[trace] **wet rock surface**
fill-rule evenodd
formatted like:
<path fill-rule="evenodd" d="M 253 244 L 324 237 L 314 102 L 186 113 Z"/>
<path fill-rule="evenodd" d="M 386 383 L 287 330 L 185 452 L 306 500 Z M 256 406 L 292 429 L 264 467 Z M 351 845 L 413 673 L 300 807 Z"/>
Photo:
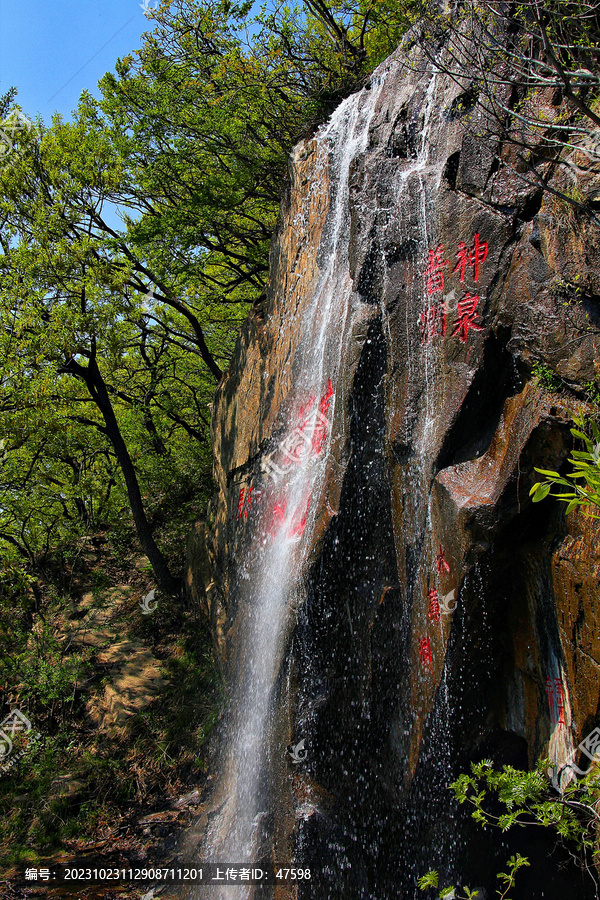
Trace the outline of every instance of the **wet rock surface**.
<path fill-rule="evenodd" d="M 491 896 L 506 854 L 524 846 L 481 831 L 451 801 L 447 785 L 477 758 L 524 767 L 549 753 L 560 764 L 596 724 L 600 682 L 598 522 L 579 511 L 568 516 L 552 499 L 532 506 L 528 491 L 538 478 L 533 467 L 558 468 L 569 454 L 569 418 L 580 408 L 600 363 L 599 229 L 556 196 L 531 185 L 510 166 L 511 151 L 496 138 L 478 139 L 477 111 L 467 119 L 451 114 L 464 88 L 432 68 L 414 56 L 393 55 L 375 74 L 385 80 L 370 129 L 369 149 L 352 167 L 350 185 L 350 278 L 363 308 L 336 392 L 342 396 L 324 513 L 315 534 L 305 600 L 296 617 L 279 676 L 267 847 L 273 861 L 303 864 L 321 872 L 319 886 L 298 887 L 297 897 L 416 897 L 416 878 L 434 866 L 443 878 L 485 887 Z M 296 324 L 323 263 L 318 249 L 327 210 L 334 192 L 314 139 L 297 146 L 290 162 L 290 181 L 272 251 L 270 287 L 263 308 L 254 312 L 242 329 L 234 361 L 218 389 L 212 417 L 219 494 L 212 510 L 209 545 L 213 577 L 205 601 L 224 668 L 233 679 L 240 620 L 232 574 L 253 519 L 243 497 L 286 422 Z M 515 897 L 586 897 L 585 884 L 559 867 L 550 842 L 536 835 L 525 840 L 532 867 L 522 875 Z M 563 389 L 552 393 L 532 373 L 539 362 L 562 379 Z M 303 739 L 306 755 L 295 762 L 287 751 Z M 580 185 L 583 193 L 599 189 L 591 180 Z M 562 172 L 548 175 L 560 188 Z M 293 896 L 283 887 L 274 896 Z"/>

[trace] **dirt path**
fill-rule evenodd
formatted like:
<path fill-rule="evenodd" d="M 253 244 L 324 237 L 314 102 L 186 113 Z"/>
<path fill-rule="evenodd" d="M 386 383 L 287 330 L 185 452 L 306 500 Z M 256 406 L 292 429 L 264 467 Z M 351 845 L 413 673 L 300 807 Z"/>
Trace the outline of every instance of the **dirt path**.
<path fill-rule="evenodd" d="M 160 662 L 139 639 L 124 635 L 123 623 L 129 617 L 135 590 L 130 585 L 120 584 L 112 589 L 85 593 L 71 615 L 69 638 L 75 646 L 93 648 L 96 666 L 105 666 L 109 680 L 102 691 L 95 694 L 86 705 L 88 715 L 101 732 L 112 735 L 125 726 L 131 716 L 145 709 L 156 697 L 165 683 L 166 675 Z M 140 616 L 144 612 L 140 606 Z"/>

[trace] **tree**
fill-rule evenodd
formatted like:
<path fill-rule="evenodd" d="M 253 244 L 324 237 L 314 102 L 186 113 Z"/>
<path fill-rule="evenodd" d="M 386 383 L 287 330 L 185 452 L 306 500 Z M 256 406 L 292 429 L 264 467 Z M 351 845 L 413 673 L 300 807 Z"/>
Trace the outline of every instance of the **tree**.
<path fill-rule="evenodd" d="M 4 222 L 0 246 L 2 328 L 1 332 L 0 419 L 6 451 L 13 469 L 29 455 L 31 463 L 21 476 L 16 472 L 6 485 L 3 515 L 12 521 L 11 529 L 3 528 L 4 539 L 30 558 L 38 543 L 30 526 L 41 517 L 39 506 L 26 508 L 22 502 L 34 476 L 46 486 L 53 483 L 57 489 L 56 503 L 68 519 L 69 498 L 79 505 L 80 518 L 87 519 L 83 498 L 65 491 L 64 476 L 57 476 L 56 466 L 70 468 L 76 477 L 83 464 L 80 454 L 56 453 L 56 431 L 61 429 L 63 441 L 76 425 L 94 432 L 104 440 L 95 450 L 96 460 L 104 454 L 111 473 L 106 483 L 107 496 L 114 480 L 114 461 L 121 471 L 140 543 L 151 561 L 161 588 L 173 590 L 176 583 L 153 537 L 144 508 L 135 457 L 140 439 L 126 440 L 127 419 L 133 416 L 147 433 L 154 453 L 165 453 L 165 442 L 157 427 L 157 413 L 164 433 L 167 423 L 197 440 L 207 427 L 206 404 L 210 391 L 205 379 L 189 373 L 189 360 L 205 356 L 197 329 L 172 301 L 162 319 L 153 315 L 154 301 L 131 292 L 132 272 L 144 268 L 113 228 L 103 228 L 102 209 L 114 183 L 118 184 L 119 169 L 109 145 L 93 132 L 83 132 L 80 122 L 70 127 L 57 120 L 50 132 L 42 128 L 39 142 L 30 137 L 26 152 L 0 170 L 0 214 Z M 55 527 L 46 510 L 46 534 Z M 189 327 L 182 331 L 182 318 Z M 18 496 L 21 503 L 8 503 Z"/>
<path fill-rule="evenodd" d="M 460 804 L 467 803 L 473 806 L 472 817 L 485 828 L 490 825 L 504 832 L 514 827 L 532 826 L 547 828 L 555 831 L 560 841 L 595 881 L 593 859 L 599 850 L 598 827 L 600 819 L 597 809 L 600 796 L 600 779 L 597 769 L 592 768 L 579 780 L 573 780 L 557 795 L 551 787 L 549 773 L 553 772 L 549 759 L 539 761 L 531 772 L 517 770 L 510 766 L 503 766 L 501 771 L 495 770 L 488 759 L 471 765 L 471 774 L 463 774 L 450 786 Z M 516 874 L 520 868 L 530 865 L 527 858 L 518 853 L 508 860 L 508 872 L 496 875 L 502 885 L 497 894 L 508 900 L 508 891 L 514 886 Z M 438 887 L 438 872 L 432 870 L 418 880 L 421 890 Z M 454 886 L 448 886 L 439 893 L 439 898 L 459 897 Z M 504 810 L 499 816 L 488 810 L 490 799 L 500 804 Z M 463 887 L 465 900 L 478 897 L 477 892 Z"/>
<path fill-rule="evenodd" d="M 399 3 L 388 0 L 360 0 L 356 2 L 332 2 L 327 0 L 304 0 L 301 7 L 290 7 L 285 4 L 268 13 L 264 13 L 258 18 L 265 30 L 264 44 L 270 40 L 283 56 L 291 62 L 297 79 L 306 95 L 318 101 L 322 110 L 328 110 L 359 85 L 364 78 L 397 47 L 403 35 L 414 22 L 420 8 L 418 0 L 405 0 Z"/>
<path fill-rule="evenodd" d="M 491 132 L 513 147 L 513 159 L 499 161 L 501 165 L 511 164 L 523 180 L 542 189 L 552 191 L 592 218 L 597 219 L 592 206 L 570 189 L 569 176 L 598 170 L 600 162 L 600 78 L 598 65 L 600 52 L 600 1 L 593 0 L 529 0 L 516 4 L 508 4 L 495 0 L 460 0 L 444 13 L 423 3 L 420 7 L 419 41 L 429 60 L 440 70 L 450 75 L 462 88 L 461 104 L 455 114 L 472 115 L 475 107 L 480 115 L 478 129 L 483 140 Z M 548 181 L 558 167 L 563 169 L 563 180 L 551 185 Z"/>
<path fill-rule="evenodd" d="M 55 116 L 49 128 L 38 122 L 36 133 L 20 135 L 17 148 L 0 169 L 0 314 L 0 426 L 7 462 L 1 478 L 0 540 L 31 561 L 75 529 L 95 527 L 102 516 L 115 516 L 125 492 L 140 541 L 163 587 L 173 587 L 173 578 L 153 536 L 147 512 L 148 498 L 169 475 L 174 489 L 180 471 L 197 458 L 207 468 L 208 401 L 230 356 L 236 331 L 251 305 L 264 298 L 270 238 L 276 223 L 289 149 L 390 47 L 401 26 L 393 3 L 339 4 L 307 3 L 301 15 L 286 11 L 252 20 L 249 4 L 171 0 L 154 13 L 155 26 L 138 53 L 124 59 L 102 81 L 100 102 L 84 93 L 71 123 Z M 14 102 L 14 91 L 1 100 L 6 114 Z"/>

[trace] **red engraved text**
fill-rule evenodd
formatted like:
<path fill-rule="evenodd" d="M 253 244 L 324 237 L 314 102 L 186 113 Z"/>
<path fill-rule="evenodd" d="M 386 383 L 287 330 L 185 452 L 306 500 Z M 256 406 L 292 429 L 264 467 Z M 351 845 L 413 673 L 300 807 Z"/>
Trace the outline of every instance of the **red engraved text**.
<path fill-rule="evenodd" d="M 445 336 L 447 328 L 447 310 L 445 302 L 442 301 L 430 307 L 420 315 L 419 322 L 421 330 L 421 344 L 429 343 L 435 336 Z"/>
<path fill-rule="evenodd" d="M 437 569 L 439 575 L 450 574 L 450 567 L 448 563 L 445 558 L 444 551 L 440 543 L 439 547 L 439 551 L 435 561 Z"/>
<path fill-rule="evenodd" d="M 549 713 L 551 724 L 557 724 L 566 725 L 565 719 L 564 698 L 562 682 L 560 678 L 551 679 L 547 678 L 545 686 L 545 690 L 548 698 Z"/>
<path fill-rule="evenodd" d="M 435 250 L 428 250 L 429 258 L 428 265 L 423 274 L 426 278 L 426 287 L 428 295 L 444 290 L 444 267 L 449 265 L 448 261 L 443 259 L 444 253 L 444 248 L 441 243 Z"/>
<path fill-rule="evenodd" d="M 428 617 L 431 621 L 438 621 L 441 617 L 441 612 L 438 592 L 435 588 L 428 590 L 427 597 L 429 602 Z"/>
<path fill-rule="evenodd" d="M 432 664 L 431 642 L 428 636 L 419 639 L 419 654 L 422 665 L 429 669 L 431 668 Z"/>
<path fill-rule="evenodd" d="M 484 262 L 488 254 L 488 242 L 480 242 L 479 233 L 473 235 L 473 245 L 468 249 L 463 241 L 459 243 L 456 255 L 457 259 L 457 264 L 452 272 L 459 272 L 460 281 L 464 283 L 467 267 L 472 270 L 473 281 L 477 281 L 479 277 L 479 265 Z"/>
<path fill-rule="evenodd" d="M 477 308 L 480 299 L 478 295 L 471 295 L 468 291 L 464 298 L 458 302 L 457 311 L 458 318 L 454 326 L 452 335 L 458 335 L 461 342 L 466 343 L 468 339 L 469 330 L 482 331 L 482 327 L 475 321 L 478 315 Z"/>

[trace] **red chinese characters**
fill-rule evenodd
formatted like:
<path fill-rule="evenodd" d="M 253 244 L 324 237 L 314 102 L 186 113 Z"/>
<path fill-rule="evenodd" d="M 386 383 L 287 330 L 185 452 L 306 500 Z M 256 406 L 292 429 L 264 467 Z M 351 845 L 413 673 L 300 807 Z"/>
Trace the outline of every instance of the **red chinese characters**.
<path fill-rule="evenodd" d="M 564 705 L 563 690 L 561 681 L 557 678 L 555 680 L 556 701 L 557 711 L 557 718 L 558 724 L 566 725 Z"/>
<path fill-rule="evenodd" d="M 267 529 L 267 536 L 274 537 L 280 529 L 285 519 L 287 506 L 287 500 L 284 498 L 282 502 L 278 501 L 273 504 L 270 513 L 270 520 Z"/>
<path fill-rule="evenodd" d="M 431 643 L 429 637 L 427 636 L 419 639 L 419 655 L 422 666 L 428 669 L 431 669 L 432 665 Z"/>
<path fill-rule="evenodd" d="M 329 425 L 328 414 L 332 396 L 334 392 L 331 380 L 328 380 L 327 390 L 320 400 L 318 405 L 315 404 L 315 397 L 311 397 L 305 407 L 301 407 L 299 414 L 300 420 L 299 424 L 294 428 L 274 451 L 264 457 L 261 464 L 262 470 L 270 475 L 275 481 L 297 466 L 302 466 L 311 458 L 320 455 L 325 442 Z"/>
<path fill-rule="evenodd" d="M 441 544 L 439 546 L 439 551 L 435 561 L 437 570 L 439 575 L 444 575 L 450 573 L 450 567 L 445 557 L 444 551 Z"/>
<path fill-rule="evenodd" d="M 308 495 L 305 501 L 296 512 L 293 518 L 288 531 L 288 537 L 293 538 L 298 538 L 303 534 L 308 517 L 310 505 L 310 495 Z"/>
<path fill-rule="evenodd" d="M 244 507 L 245 495 L 245 487 L 241 487 L 239 492 L 239 496 L 237 508 L 237 512 L 236 519 L 239 520 L 242 515 Z"/>
<path fill-rule="evenodd" d="M 445 336 L 447 327 L 447 310 L 445 302 L 442 301 L 430 307 L 420 315 L 419 322 L 421 329 L 421 344 L 428 343 L 436 336 Z"/>
<path fill-rule="evenodd" d="M 299 539 L 303 534 L 308 518 L 310 506 L 310 495 L 306 495 L 305 499 L 293 513 L 291 520 L 286 533 L 287 538 L 292 539 Z M 273 538 L 278 534 L 285 522 L 288 507 L 287 498 L 282 498 L 284 499 L 275 501 L 268 515 L 266 532 L 269 537 Z"/>
<path fill-rule="evenodd" d="M 465 283 L 465 279 L 468 273 L 476 283 L 479 279 L 480 268 L 487 258 L 489 250 L 488 243 L 480 239 L 479 233 L 474 233 L 470 248 L 463 241 L 459 242 L 456 254 L 457 263 L 451 274 L 458 274 L 461 283 Z M 451 336 L 456 337 L 463 343 L 467 343 L 470 331 L 483 331 L 479 321 L 477 308 L 480 301 L 480 296 L 467 291 L 457 304 L 456 317 Z M 435 337 L 446 337 L 447 327 L 448 307 L 446 301 L 440 298 L 419 315 L 419 323 L 422 345 L 429 344 Z M 429 256 L 428 264 L 423 273 L 426 280 L 426 290 L 428 295 L 444 291 L 445 283 L 444 269 L 450 264 L 444 259 L 445 249 L 440 243 L 436 248 L 428 251 Z"/>
<path fill-rule="evenodd" d="M 236 520 L 242 518 L 247 519 L 251 507 L 253 502 L 258 503 L 262 500 L 262 491 L 254 489 L 253 485 L 248 487 L 241 487 L 239 491 L 237 506 L 235 513 Z"/>
<path fill-rule="evenodd" d="M 443 269 L 450 264 L 443 259 L 444 253 L 444 249 L 441 243 L 435 250 L 429 250 L 429 260 L 428 265 L 423 274 L 426 278 L 426 287 L 428 295 L 444 290 L 444 274 Z"/>
<path fill-rule="evenodd" d="M 479 264 L 484 262 L 488 254 L 488 242 L 480 242 L 479 233 L 473 235 L 473 245 L 468 249 L 463 241 L 459 243 L 456 255 L 458 262 L 452 273 L 459 272 L 460 281 L 464 283 L 467 266 L 472 269 L 473 280 L 477 281 L 479 277 Z"/>
<path fill-rule="evenodd" d="M 549 707 L 549 712 L 551 724 L 566 725 L 565 716 L 563 686 L 560 678 L 547 678 L 545 689 L 547 694 Z"/>
<path fill-rule="evenodd" d="M 271 538 L 282 533 L 288 540 L 299 540 L 304 532 L 308 519 L 311 499 L 310 490 L 298 501 L 298 496 L 290 489 L 293 479 L 289 482 L 284 478 L 295 469 L 302 468 L 311 459 L 322 453 L 328 435 L 330 407 L 334 393 L 332 382 L 328 379 L 326 390 L 317 403 L 314 395 L 299 409 L 297 423 L 272 452 L 262 458 L 261 469 L 267 476 L 261 488 L 241 487 L 233 513 L 237 521 L 242 518 L 247 519 L 253 501 L 258 499 L 265 504 L 265 510 L 261 518 L 261 533 Z"/>
<path fill-rule="evenodd" d="M 241 487 L 238 496 L 237 505 L 233 511 L 233 516 L 237 521 L 242 518 L 247 519 L 251 507 L 260 503 L 263 497 L 263 491 L 250 486 L 246 487 Z"/>
<path fill-rule="evenodd" d="M 457 313 L 458 318 L 453 330 L 452 335 L 458 335 L 461 342 L 466 343 L 468 338 L 469 328 L 478 331 L 484 330 L 475 320 L 477 314 L 477 306 L 480 299 L 478 295 L 471 295 L 468 291 L 464 298 L 458 302 Z"/>
<path fill-rule="evenodd" d="M 320 401 L 319 408 L 319 415 L 314 427 L 312 438 L 312 451 L 315 456 L 319 455 L 323 448 L 327 433 L 328 419 L 327 419 L 331 398 L 334 392 L 331 381 L 329 378 L 327 390 Z"/>
<path fill-rule="evenodd" d="M 429 603 L 428 614 L 428 618 L 432 621 L 440 620 L 441 616 L 439 597 L 437 589 L 433 588 L 427 591 L 427 596 Z"/>
<path fill-rule="evenodd" d="M 450 615 L 453 611 L 455 605 L 449 605 L 454 598 L 455 590 L 445 595 L 441 594 L 436 587 L 430 587 L 430 576 L 427 577 L 427 595 L 428 607 L 427 616 L 431 622 L 439 621 L 442 616 Z M 450 567 L 445 557 L 444 551 L 440 543 L 438 553 L 435 558 L 435 564 L 439 578 L 450 574 Z"/>
<path fill-rule="evenodd" d="M 238 520 L 243 516 L 247 520 L 252 501 L 253 488 L 251 485 L 247 490 L 243 487 L 240 489 L 238 501 L 236 519 Z"/>

